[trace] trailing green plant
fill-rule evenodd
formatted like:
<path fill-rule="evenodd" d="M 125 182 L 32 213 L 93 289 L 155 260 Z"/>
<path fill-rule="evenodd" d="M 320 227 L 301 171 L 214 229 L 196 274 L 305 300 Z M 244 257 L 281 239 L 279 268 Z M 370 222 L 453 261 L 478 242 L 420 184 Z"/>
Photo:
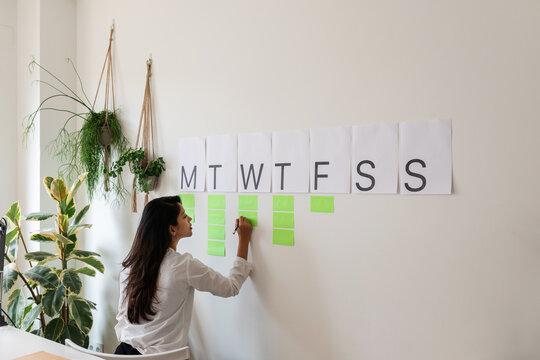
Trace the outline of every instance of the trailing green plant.
<path fill-rule="evenodd" d="M 50 196 L 57 204 L 57 213 L 36 212 L 24 216 L 25 221 L 44 221 L 50 219 L 55 219 L 55 228 L 49 231 L 44 231 L 31 235 L 30 240 L 42 243 L 48 243 L 56 245 L 56 252 L 38 251 L 29 252 L 21 230 L 21 214 L 19 203 L 15 202 L 6 213 L 11 228 L 6 234 L 6 248 L 4 254 L 7 263 L 4 269 L 3 289 L 8 296 L 7 312 L 14 326 L 60 343 L 68 338 L 81 346 L 88 347 L 89 339 L 88 335 L 93 323 L 92 310 L 96 310 L 96 304 L 81 296 L 82 284 L 80 275 L 95 276 L 97 271 L 104 273 L 104 264 L 97 258 L 101 255 L 94 252 L 78 249 L 77 234 L 82 230 L 92 226 L 82 222 L 91 205 L 87 205 L 77 213 L 74 197 L 78 189 L 87 176 L 86 172 L 76 180 L 69 191 L 62 179 L 44 178 L 44 186 Z M 16 261 L 19 242 L 23 244 L 25 253 L 24 257 L 29 263 L 30 269 L 21 271 Z M 89 266 L 76 267 L 76 260 Z M 23 285 L 17 287 L 17 279 L 21 279 Z"/>
<path fill-rule="evenodd" d="M 37 115 L 42 111 L 53 111 L 67 114 L 65 121 L 57 136 L 48 146 L 49 151 L 61 164 L 58 170 L 58 176 L 71 182 L 77 175 L 83 172 L 88 172 L 87 191 L 90 201 L 97 195 L 103 195 L 107 196 L 109 191 L 123 199 L 127 193 L 120 177 L 109 184 L 108 178 L 102 178 L 108 163 L 108 157 L 114 157 L 124 152 L 129 148 L 129 144 L 122 132 L 121 125 L 114 111 L 105 110 L 97 112 L 85 93 L 82 81 L 71 59 L 67 59 L 77 77 L 82 93 L 81 97 L 63 81 L 43 66 L 34 60 L 28 65 L 32 72 L 36 66 L 50 76 L 51 81 L 43 80 L 36 80 L 52 89 L 54 93 L 43 100 L 35 111 L 26 117 L 24 135 L 25 139 L 34 129 Z M 61 99 L 67 99 L 75 103 L 83 111 L 77 112 L 54 105 L 55 101 Z M 68 130 L 70 122 L 78 118 L 83 119 L 83 124 L 80 130 L 72 131 Z M 110 141 L 103 143 L 102 138 L 102 130 L 109 132 L 110 128 Z M 106 191 L 101 191 L 102 187 Z"/>
<path fill-rule="evenodd" d="M 142 148 L 137 149 L 137 150 L 130 148 L 119 157 L 117 161 L 112 164 L 109 170 L 107 170 L 107 175 L 113 178 L 117 178 L 122 174 L 123 168 L 128 163 L 135 177 L 136 190 L 141 193 L 147 193 L 152 190 L 153 185 L 153 181 L 152 177 L 159 177 L 162 172 L 165 171 L 165 163 L 162 157 L 158 157 L 157 159 L 147 162 L 146 156 Z"/>

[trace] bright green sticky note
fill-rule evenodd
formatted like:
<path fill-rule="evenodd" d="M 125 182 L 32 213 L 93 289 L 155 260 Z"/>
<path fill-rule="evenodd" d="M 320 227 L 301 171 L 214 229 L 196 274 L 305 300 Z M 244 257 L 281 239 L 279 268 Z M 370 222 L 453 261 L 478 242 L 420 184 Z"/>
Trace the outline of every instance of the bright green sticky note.
<path fill-rule="evenodd" d="M 239 202 L 238 209 L 241 210 L 258 210 L 258 196 L 254 195 L 239 195 Z"/>
<path fill-rule="evenodd" d="M 225 225 L 225 211 L 223 210 L 208 210 L 208 224 L 214 224 Z"/>
<path fill-rule="evenodd" d="M 207 254 L 210 255 L 221 256 L 225 256 L 225 242 L 223 241 L 213 241 L 209 240 L 207 243 Z"/>
<path fill-rule="evenodd" d="M 311 196 L 311 212 L 330 213 L 334 213 L 334 197 L 332 196 Z"/>
<path fill-rule="evenodd" d="M 208 195 L 208 209 L 225 209 L 225 195 Z"/>
<path fill-rule="evenodd" d="M 294 196 L 289 196 L 275 195 L 273 198 L 273 211 L 294 211 Z"/>
<path fill-rule="evenodd" d="M 179 194 L 181 201 L 184 208 L 189 208 L 193 209 L 195 206 L 195 201 L 194 194 Z"/>
<path fill-rule="evenodd" d="M 189 208 L 185 208 L 185 211 L 188 216 L 192 218 L 191 223 L 194 223 L 195 221 L 194 209 Z"/>
<path fill-rule="evenodd" d="M 294 246 L 294 230 L 273 229 L 273 244 L 279 245 Z"/>
<path fill-rule="evenodd" d="M 256 211 L 239 211 L 239 216 L 242 216 L 248 219 L 253 227 L 259 226 L 258 225 L 258 212 Z"/>
<path fill-rule="evenodd" d="M 289 228 L 293 229 L 294 227 L 294 213 L 290 212 L 273 212 L 273 227 L 278 228 Z"/>
<path fill-rule="evenodd" d="M 221 240 L 225 240 L 225 226 L 219 225 L 208 225 L 208 239 Z"/>

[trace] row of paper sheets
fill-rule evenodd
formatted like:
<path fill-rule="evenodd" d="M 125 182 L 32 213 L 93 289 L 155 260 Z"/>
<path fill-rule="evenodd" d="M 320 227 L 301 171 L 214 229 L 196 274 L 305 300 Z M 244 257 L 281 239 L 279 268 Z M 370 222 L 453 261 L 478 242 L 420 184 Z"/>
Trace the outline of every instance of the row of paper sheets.
<path fill-rule="evenodd" d="M 179 191 L 239 192 L 314 193 L 397 193 L 399 178 L 400 192 L 406 194 L 450 194 L 452 183 L 452 142 L 451 119 L 418 122 L 385 123 L 344 127 L 314 128 L 309 130 L 279 131 L 268 133 L 225 135 L 179 139 Z"/>

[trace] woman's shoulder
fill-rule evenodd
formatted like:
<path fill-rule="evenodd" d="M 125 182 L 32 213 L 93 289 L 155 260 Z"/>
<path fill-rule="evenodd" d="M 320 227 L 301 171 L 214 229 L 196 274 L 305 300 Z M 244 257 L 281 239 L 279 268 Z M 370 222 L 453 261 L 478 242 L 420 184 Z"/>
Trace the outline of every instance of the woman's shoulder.
<path fill-rule="evenodd" d="M 193 257 L 190 253 L 180 253 L 176 251 L 171 248 L 169 248 L 164 258 L 163 263 L 165 263 L 171 266 L 177 266 L 187 264 L 191 259 L 192 261 Z"/>

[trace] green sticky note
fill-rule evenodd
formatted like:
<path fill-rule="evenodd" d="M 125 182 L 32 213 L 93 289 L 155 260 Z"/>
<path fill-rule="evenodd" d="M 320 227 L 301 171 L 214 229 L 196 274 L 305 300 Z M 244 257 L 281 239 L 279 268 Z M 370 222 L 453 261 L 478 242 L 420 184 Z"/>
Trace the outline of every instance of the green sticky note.
<path fill-rule="evenodd" d="M 195 206 L 195 201 L 194 194 L 179 194 L 181 201 L 184 208 L 189 208 L 193 209 Z"/>
<path fill-rule="evenodd" d="M 254 195 L 239 195 L 239 202 L 238 209 L 241 210 L 258 210 L 258 196 Z"/>
<path fill-rule="evenodd" d="M 225 211 L 223 210 L 208 210 L 208 224 L 214 224 L 225 225 Z"/>
<path fill-rule="evenodd" d="M 258 212 L 256 211 L 239 211 L 239 216 L 242 216 L 248 219 L 253 227 L 259 226 L 258 225 Z"/>
<path fill-rule="evenodd" d="M 225 195 L 208 195 L 208 209 L 225 209 Z"/>
<path fill-rule="evenodd" d="M 194 223 L 195 221 L 194 209 L 188 208 L 186 208 L 184 209 L 187 215 L 192 218 L 191 223 Z"/>
<path fill-rule="evenodd" d="M 289 196 L 275 195 L 273 198 L 273 210 L 276 211 L 294 211 L 294 196 Z"/>
<path fill-rule="evenodd" d="M 209 240 L 207 243 L 207 254 L 210 255 L 221 256 L 225 256 L 225 242 L 223 241 L 213 241 Z"/>
<path fill-rule="evenodd" d="M 294 230 L 273 229 L 273 244 L 279 245 L 294 246 Z"/>
<path fill-rule="evenodd" d="M 225 226 L 219 225 L 208 225 L 208 239 L 221 240 L 225 240 Z"/>
<path fill-rule="evenodd" d="M 273 227 L 278 228 L 289 228 L 293 229 L 294 227 L 294 213 L 290 212 L 273 212 Z"/>
<path fill-rule="evenodd" d="M 334 213 L 334 197 L 332 196 L 311 196 L 311 212 L 330 213 Z"/>

